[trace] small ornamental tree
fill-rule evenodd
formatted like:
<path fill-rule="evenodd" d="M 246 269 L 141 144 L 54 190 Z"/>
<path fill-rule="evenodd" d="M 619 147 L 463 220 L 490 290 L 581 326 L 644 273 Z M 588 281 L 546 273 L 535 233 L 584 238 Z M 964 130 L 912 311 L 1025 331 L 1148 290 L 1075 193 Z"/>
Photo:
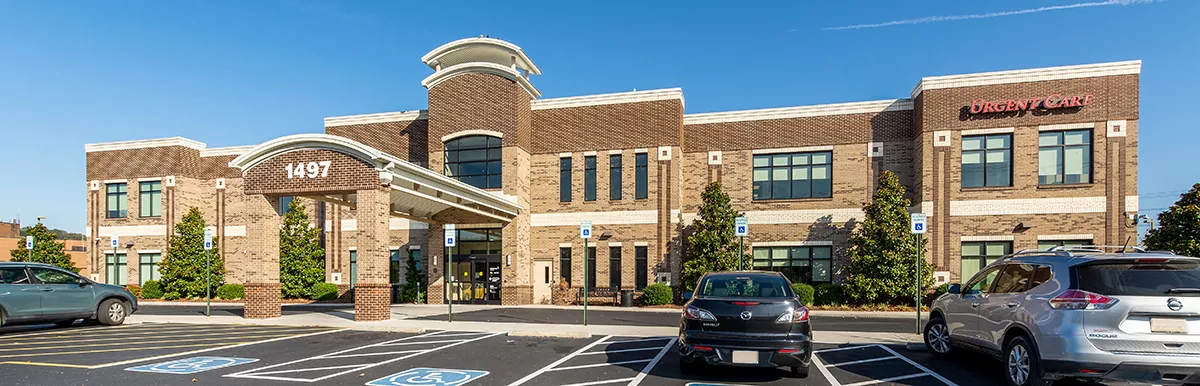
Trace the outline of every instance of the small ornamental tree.
<path fill-rule="evenodd" d="M 35 238 L 32 257 L 26 247 L 25 239 L 19 240 L 17 249 L 10 250 L 11 261 L 20 262 L 36 262 L 50 264 L 75 272 L 79 271 L 65 250 L 65 243 L 57 242 L 57 235 L 45 226 L 40 223 L 35 226 L 26 228 L 26 236 L 31 236 Z"/>
<path fill-rule="evenodd" d="M 403 302 L 410 302 L 421 303 L 428 286 L 424 282 L 424 276 L 418 268 L 416 259 L 407 258 L 405 277 L 405 283 L 401 290 L 400 299 Z"/>
<path fill-rule="evenodd" d="M 1179 200 L 1165 211 L 1158 214 L 1158 227 L 1149 231 L 1143 242 L 1147 249 L 1158 250 L 1168 250 L 1178 255 L 1200 257 L 1200 183 L 1197 183 L 1188 191 L 1180 196 Z"/>
<path fill-rule="evenodd" d="M 741 215 L 731 207 L 729 196 L 722 189 L 720 183 L 714 182 L 707 186 L 702 195 L 703 202 L 696 219 L 693 224 L 695 232 L 688 237 L 688 246 L 681 279 L 685 290 L 690 292 L 697 285 L 700 277 L 709 272 L 733 270 L 738 268 L 739 258 L 738 243 L 734 230 L 735 219 Z"/>
<path fill-rule="evenodd" d="M 280 258 L 279 263 L 282 294 L 285 298 L 311 298 L 313 286 L 324 281 L 325 275 L 324 265 L 325 251 L 319 244 L 318 236 L 321 231 L 311 225 L 309 217 L 301 200 L 293 199 L 290 203 L 282 220 L 282 224 L 279 235 L 280 239 Z"/>
<path fill-rule="evenodd" d="M 175 227 L 173 235 L 169 238 L 167 251 L 159 264 L 161 277 L 160 282 L 164 299 L 171 300 L 185 298 L 205 297 L 206 291 L 206 258 L 210 258 L 211 262 L 207 267 L 211 267 L 211 272 L 209 293 L 215 296 L 217 288 L 224 282 L 225 269 L 217 243 L 218 239 L 214 238 L 210 257 L 203 248 L 203 238 L 205 223 L 198 208 L 192 207 Z"/>
<path fill-rule="evenodd" d="M 904 197 L 905 187 L 900 184 L 896 175 L 890 171 L 886 171 L 879 176 L 879 185 L 870 204 L 864 205 L 865 219 L 853 233 L 851 239 L 850 260 L 847 269 L 849 274 L 844 287 L 845 293 L 858 303 L 868 304 L 901 302 L 913 299 L 916 274 L 916 256 L 918 247 L 924 248 L 924 240 L 919 247 L 909 229 L 909 211 L 910 201 Z M 933 284 L 933 264 L 921 260 L 921 292 Z"/>

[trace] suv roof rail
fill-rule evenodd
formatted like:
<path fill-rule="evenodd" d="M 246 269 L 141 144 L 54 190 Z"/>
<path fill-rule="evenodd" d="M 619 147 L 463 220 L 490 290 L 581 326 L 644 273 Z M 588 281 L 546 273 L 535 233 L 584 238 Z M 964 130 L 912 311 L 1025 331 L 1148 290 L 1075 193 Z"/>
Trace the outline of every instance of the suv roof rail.
<path fill-rule="evenodd" d="M 1024 249 L 1016 252 L 1008 256 L 1007 258 L 1016 257 L 1024 255 L 1053 255 L 1061 257 L 1073 257 L 1069 250 L 1057 250 L 1052 248 L 1048 250 Z"/>
<path fill-rule="evenodd" d="M 1107 250 L 1113 250 L 1119 253 L 1135 252 L 1136 253 L 1144 253 L 1148 252 L 1144 248 L 1136 246 L 1125 246 L 1103 245 L 1082 245 L 1078 246 L 1058 246 L 1052 247 L 1047 251 L 1066 251 L 1095 252 L 1103 253 Z"/>

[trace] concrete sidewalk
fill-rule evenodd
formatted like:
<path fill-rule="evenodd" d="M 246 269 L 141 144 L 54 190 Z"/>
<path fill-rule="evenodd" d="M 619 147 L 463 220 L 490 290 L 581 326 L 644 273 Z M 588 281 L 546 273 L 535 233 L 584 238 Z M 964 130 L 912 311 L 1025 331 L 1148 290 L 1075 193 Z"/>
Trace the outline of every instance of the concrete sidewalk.
<path fill-rule="evenodd" d="M 268 319 L 247 319 L 237 316 L 225 315 L 208 317 L 197 315 L 153 315 L 133 314 L 128 319 L 128 323 L 182 323 L 205 324 L 310 326 L 325 326 L 360 330 L 420 333 L 429 330 L 475 331 L 483 332 L 505 332 L 512 336 L 524 336 L 574 338 L 585 338 L 596 335 L 647 336 L 673 336 L 678 334 L 677 327 L 596 325 L 525 323 L 477 322 L 462 321 L 454 322 L 394 318 L 390 320 L 374 322 L 355 322 L 353 309 L 287 315 Z M 917 341 L 920 337 L 916 334 L 875 332 L 815 331 L 814 335 L 819 342 L 840 344 L 847 343 L 903 343 Z"/>

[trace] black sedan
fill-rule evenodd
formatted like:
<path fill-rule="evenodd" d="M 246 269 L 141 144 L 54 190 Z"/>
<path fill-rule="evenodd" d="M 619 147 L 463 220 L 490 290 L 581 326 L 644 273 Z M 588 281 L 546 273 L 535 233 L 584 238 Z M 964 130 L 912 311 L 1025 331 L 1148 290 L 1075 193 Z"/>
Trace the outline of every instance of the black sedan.
<path fill-rule="evenodd" d="M 803 378 L 808 376 L 812 353 L 811 348 L 812 331 L 809 321 L 808 310 L 795 295 L 787 278 L 776 272 L 751 271 L 709 273 L 701 278 L 694 295 L 685 305 L 680 327 L 678 346 L 681 370 L 688 371 L 701 364 L 749 367 L 789 367 L 793 376 Z"/>

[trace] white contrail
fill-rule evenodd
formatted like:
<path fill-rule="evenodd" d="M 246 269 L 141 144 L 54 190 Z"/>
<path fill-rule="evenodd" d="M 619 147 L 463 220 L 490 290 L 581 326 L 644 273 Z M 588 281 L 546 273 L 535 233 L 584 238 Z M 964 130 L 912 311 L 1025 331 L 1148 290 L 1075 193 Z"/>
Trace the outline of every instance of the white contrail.
<path fill-rule="evenodd" d="M 1068 9 L 1118 5 L 1128 5 L 1152 3 L 1157 0 L 1109 0 L 1100 2 L 1085 2 L 1066 5 L 1050 6 L 1028 9 L 978 14 L 955 15 L 945 16 L 933 16 L 884 22 L 872 24 L 863 24 L 835 27 L 826 27 L 821 30 L 844 30 L 885 27 L 889 26 L 919 24 L 935 22 L 990 18 Z"/>

